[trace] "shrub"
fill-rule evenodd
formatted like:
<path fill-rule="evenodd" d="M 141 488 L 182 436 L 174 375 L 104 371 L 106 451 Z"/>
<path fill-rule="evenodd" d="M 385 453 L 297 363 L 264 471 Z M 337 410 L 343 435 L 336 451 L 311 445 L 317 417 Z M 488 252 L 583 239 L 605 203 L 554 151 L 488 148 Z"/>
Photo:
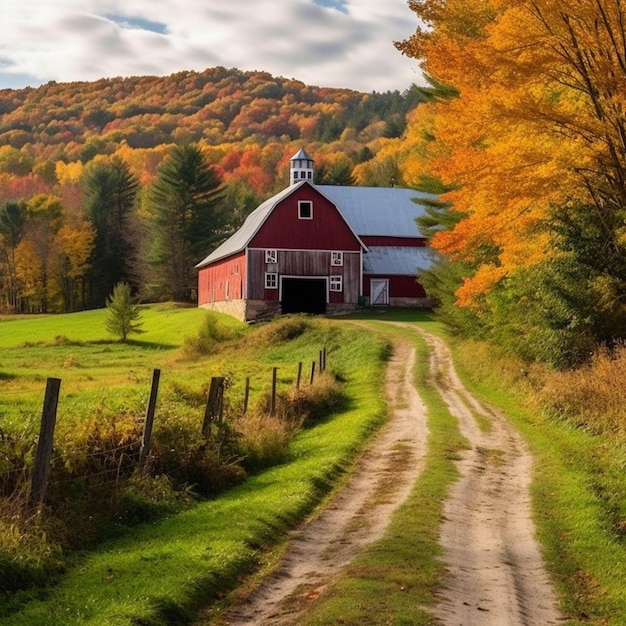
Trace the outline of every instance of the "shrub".
<path fill-rule="evenodd" d="M 0 591 L 3 595 L 11 594 L 17 590 L 43 584 L 49 582 L 49 578 L 60 572 L 63 566 L 63 560 L 60 547 L 49 539 L 47 531 L 41 524 L 37 517 L 23 517 L 15 505 L 4 500 L 2 515 L 4 521 L 0 521 Z M 7 511 L 7 507 L 13 507 L 12 512 Z"/>
<path fill-rule="evenodd" d="M 183 346 L 183 353 L 186 358 L 194 358 L 215 353 L 223 344 L 236 338 L 240 334 L 233 328 L 228 326 L 221 321 L 217 315 L 208 313 L 204 319 L 197 334 L 194 336 L 185 338 Z"/>
<path fill-rule="evenodd" d="M 307 425 L 328 415 L 342 407 L 345 397 L 338 382 L 333 375 L 326 371 L 316 376 L 313 384 L 302 386 L 298 389 L 293 389 L 278 393 L 276 399 L 275 413 L 283 420 L 299 425 Z M 257 405 L 257 410 L 266 414 L 270 414 L 271 404 L 271 394 L 267 393 L 260 398 Z"/>
<path fill-rule="evenodd" d="M 289 444 L 293 436 L 298 429 L 299 424 L 285 420 L 280 417 L 259 412 L 255 412 L 239 417 L 235 422 L 234 427 L 241 436 L 238 444 L 244 466 L 250 471 L 256 471 L 279 464 L 285 460 L 288 454 Z"/>
<path fill-rule="evenodd" d="M 588 364 L 573 370 L 552 373 L 547 378 L 544 386 L 539 395 L 539 401 L 553 413 L 575 425 L 597 433 L 605 433 L 622 436 L 626 435 L 626 345 L 622 344 L 613 350 L 603 348 L 596 351 Z"/>
<path fill-rule="evenodd" d="M 273 321 L 265 324 L 259 327 L 255 334 L 255 341 L 258 345 L 265 346 L 270 346 L 287 341 L 290 341 L 299 337 L 312 327 L 311 320 L 303 316 L 283 316 Z"/>
<path fill-rule="evenodd" d="M 190 495 L 175 489 L 170 477 L 164 475 L 152 476 L 137 473 L 127 484 L 120 497 L 120 522 L 126 525 L 131 526 L 143 523 L 151 522 L 160 518 L 164 515 L 179 510 L 184 504 L 188 504 L 191 500 Z"/>

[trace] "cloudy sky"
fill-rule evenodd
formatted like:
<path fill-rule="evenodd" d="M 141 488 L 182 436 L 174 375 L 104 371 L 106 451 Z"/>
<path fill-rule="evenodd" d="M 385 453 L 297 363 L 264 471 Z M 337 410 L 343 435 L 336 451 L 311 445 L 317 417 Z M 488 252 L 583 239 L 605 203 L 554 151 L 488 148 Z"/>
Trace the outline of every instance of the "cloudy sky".
<path fill-rule="evenodd" d="M 244 70 L 264 70 L 274 75 L 295 78 L 312 85 L 352 88 L 363 91 L 404 90 L 421 81 L 417 62 L 402 55 L 393 47 L 393 42 L 407 37 L 416 29 L 417 19 L 404 0 L 0 0 L 0 88 L 34 87 L 51 80 L 59 82 L 94 80 L 103 77 L 142 75 L 167 75 L 180 70 L 200 70 L 217 65 Z"/>

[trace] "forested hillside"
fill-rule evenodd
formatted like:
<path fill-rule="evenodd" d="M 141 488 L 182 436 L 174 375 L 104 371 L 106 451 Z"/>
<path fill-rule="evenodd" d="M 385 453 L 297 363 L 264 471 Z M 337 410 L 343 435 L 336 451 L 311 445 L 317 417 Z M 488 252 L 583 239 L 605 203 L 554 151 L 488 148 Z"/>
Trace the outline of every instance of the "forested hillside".
<path fill-rule="evenodd" d="M 407 115 L 424 97 L 416 86 L 404 92 L 369 93 L 317 87 L 268 74 L 215 67 L 202 72 L 182 72 L 166 77 L 137 77 L 62 84 L 51 82 L 36 89 L 0 90 L 0 310 L 12 312 L 65 311 L 101 306 L 117 281 L 128 281 L 144 299 L 193 298 L 193 265 L 238 226 L 249 211 L 288 183 L 289 158 L 302 146 L 315 157 L 318 182 L 350 184 L 383 185 L 402 183 L 402 174 L 393 159 L 379 163 L 371 158 L 405 129 Z M 178 214 L 163 215 L 162 204 L 166 198 L 172 207 L 178 202 Z M 176 230 L 178 241 L 166 244 L 164 234 Z M 203 189 L 191 189 L 199 172 Z M 186 153 L 175 153 L 176 146 L 188 146 Z M 162 178 L 169 179 L 170 189 L 162 186 Z M 200 233 L 198 224 L 209 225 Z"/>
<path fill-rule="evenodd" d="M 79 164 L 71 170 L 78 169 L 99 155 L 119 155 L 130 164 L 133 172 L 145 183 L 152 178 L 165 147 L 173 143 L 196 142 L 209 148 L 210 163 L 219 165 L 227 182 L 245 180 L 257 194 L 267 195 L 283 182 L 275 182 L 277 165 L 285 165 L 283 156 L 296 146 L 305 145 L 327 168 L 339 163 L 351 169 L 377 152 L 386 138 L 399 136 L 404 129 L 406 114 L 422 99 L 419 90 L 415 87 L 402 94 L 395 92 L 365 94 L 350 90 L 314 87 L 295 80 L 274 77 L 265 72 L 245 72 L 217 67 L 201 72 L 182 72 L 166 77 L 139 77 L 61 84 L 51 82 L 36 89 L 0 90 L 0 170 L 3 200 L 17 198 L 33 189 L 47 190 L 46 186 L 78 175 L 57 164 Z"/>

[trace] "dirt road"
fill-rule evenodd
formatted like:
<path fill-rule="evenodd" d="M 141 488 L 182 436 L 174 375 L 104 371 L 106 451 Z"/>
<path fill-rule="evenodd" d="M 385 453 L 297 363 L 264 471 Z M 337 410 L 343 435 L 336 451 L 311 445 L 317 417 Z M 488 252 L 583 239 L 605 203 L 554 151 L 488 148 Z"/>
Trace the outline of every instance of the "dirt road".
<path fill-rule="evenodd" d="M 555 597 L 543 568 L 531 521 L 528 488 L 532 460 L 521 439 L 502 417 L 485 411 L 464 388 L 455 373 L 446 346 L 435 336 L 425 335 L 430 348 L 432 378 L 470 443 L 470 448 L 459 463 L 460 477 L 446 506 L 441 541 L 445 551 L 446 586 L 438 592 L 440 603 L 434 612 L 444 626 L 545 626 L 558 622 Z M 296 625 L 307 608 L 333 581 L 334 576 L 360 552 L 383 535 L 393 512 L 408 496 L 422 468 L 427 434 L 425 409 L 411 381 L 416 349 L 409 341 L 397 341 L 387 372 L 387 389 L 391 415 L 387 424 L 362 459 L 348 484 L 319 516 L 295 532 L 280 568 L 263 582 L 246 601 L 221 618 L 220 623 L 235 626 L 251 625 L 278 626 Z M 481 429 L 477 426 L 476 414 L 489 422 L 489 427 Z"/>
<path fill-rule="evenodd" d="M 440 603 L 435 613 L 446 626 L 546 626 L 560 621 L 555 595 L 545 570 L 535 536 L 535 529 L 531 518 L 529 488 L 533 460 L 524 442 L 503 416 L 485 409 L 464 387 L 456 375 L 447 348 L 440 339 L 427 334 L 426 338 L 431 350 L 431 368 L 439 390 L 451 412 L 458 420 L 461 432 L 471 444 L 458 465 L 461 476 L 446 504 L 441 539 L 445 554 L 446 586 L 439 593 Z M 486 425 L 481 430 L 478 421 Z"/>

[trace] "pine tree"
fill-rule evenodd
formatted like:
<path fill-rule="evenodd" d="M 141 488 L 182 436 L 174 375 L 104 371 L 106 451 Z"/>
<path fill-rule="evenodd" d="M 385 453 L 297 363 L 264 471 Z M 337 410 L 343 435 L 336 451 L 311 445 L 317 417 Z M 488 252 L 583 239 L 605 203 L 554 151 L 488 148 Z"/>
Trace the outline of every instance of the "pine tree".
<path fill-rule="evenodd" d="M 95 229 L 95 238 L 93 251 L 90 289 L 91 295 L 89 305 L 95 308 L 101 307 L 105 302 L 106 297 L 117 283 L 127 281 L 130 276 L 130 261 L 133 251 L 133 247 L 129 234 L 129 219 L 133 210 L 139 183 L 125 162 L 115 157 L 111 162 L 99 162 L 87 171 L 84 181 L 87 213 Z"/>
<path fill-rule="evenodd" d="M 226 238 L 225 226 L 224 197 L 222 182 L 213 167 L 208 164 L 200 148 L 194 144 L 174 147 L 169 155 L 159 168 L 157 177 L 149 192 L 148 206 L 152 219 L 153 240 L 150 258 L 155 274 L 153 280 L 161 298 L 182 301 L 189 300 L 191 291 L 196 287 L 195 265 Z"/>
<path fill-rule="evenodd" d="M 130 286 L 126 283 L 118 283 L 114 288 L 112 293 L 106 300 L 107 316 L 105 322 L 105 326 L 108 332 L 118 336 L 123 343 L 127 342 L 128 335 L 142 333 L 140 320 L 141 314 L 139 307 L 133 303 Z"/>

